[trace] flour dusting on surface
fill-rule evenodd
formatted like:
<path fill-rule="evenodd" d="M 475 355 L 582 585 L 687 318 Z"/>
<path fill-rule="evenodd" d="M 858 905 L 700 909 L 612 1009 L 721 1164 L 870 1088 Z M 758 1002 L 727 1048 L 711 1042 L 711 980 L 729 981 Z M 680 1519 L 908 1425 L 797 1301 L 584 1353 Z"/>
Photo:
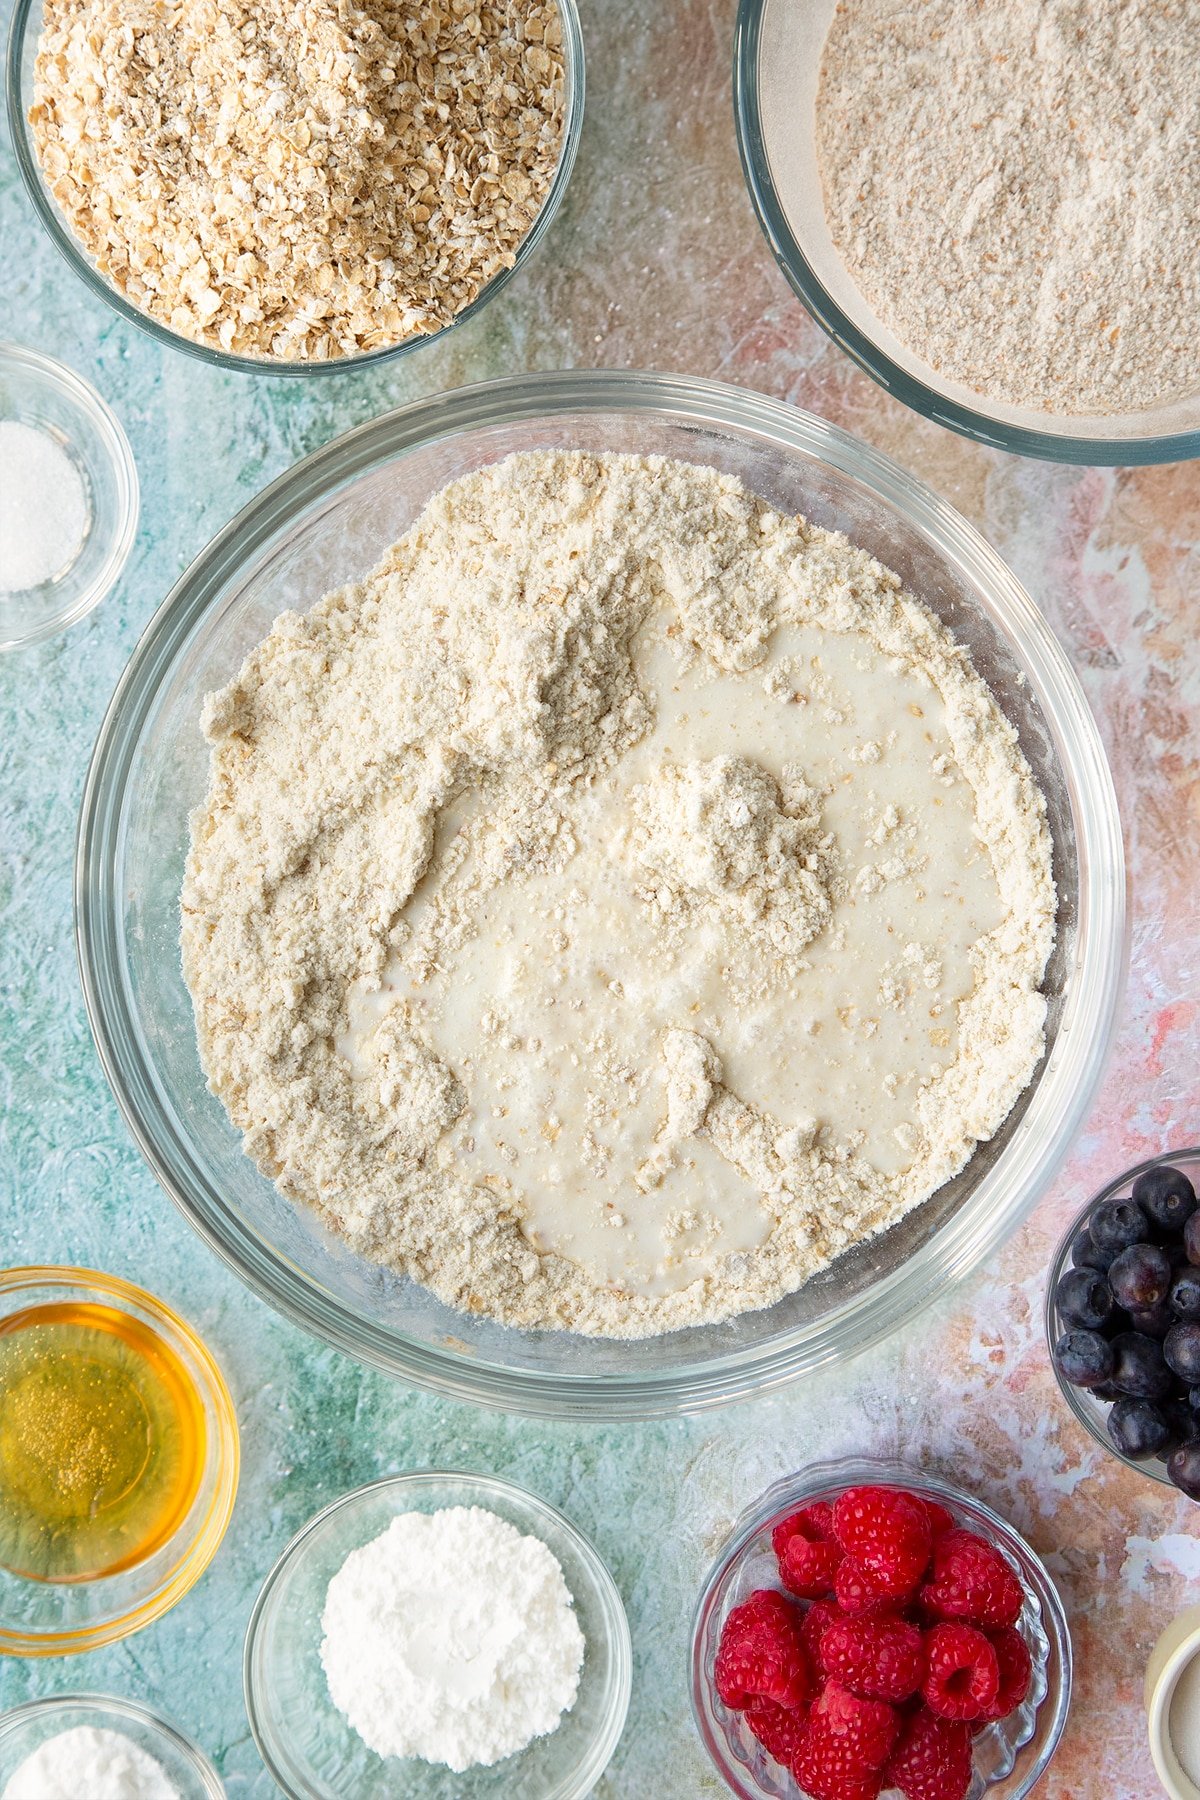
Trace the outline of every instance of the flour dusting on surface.
<path fill-rule="evenodd" d="M 360 1253 L 406 1272 L 450 1304 L 515 1326 L 645 1336 L 769 1305 L 941 1187 L 1003 1121 L 1040 1060 L 1055 900 L 1045 808 L 1013 732 L 961 646 L 889 571 L 841 537 L 779 514 L 727 475 L 677 461 L 559 452 L 525 454 L 467 476 L 439 493 L 370 576 L 278 621 L 233 682 L 205 703 L 211 786 L 194 816 L 182 904 L 182 948 L 205 1071 L 260 1168 Z"/>

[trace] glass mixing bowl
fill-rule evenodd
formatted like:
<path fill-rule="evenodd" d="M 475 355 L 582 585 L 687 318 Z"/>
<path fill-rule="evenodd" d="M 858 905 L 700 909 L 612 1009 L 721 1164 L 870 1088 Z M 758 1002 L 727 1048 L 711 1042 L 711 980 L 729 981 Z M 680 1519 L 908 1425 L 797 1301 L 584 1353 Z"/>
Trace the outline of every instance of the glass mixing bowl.
<path fill-rule="evenodd" d="M 762 230 L 786 279 L 815 320 L 841 349 L 891 394 L 917 412 L 971 438 L 1019 454 L 1088 465 L 1161 463 L 1200 456 L 1200 392 L 1136 413 L 1090 417 L 1058 414 L 994 401 L 963 384 L 945 379 L 883 324 L 851 278 L 835 247 L 827 224 L 817 163 L 814 117 L 821 52 L 838 0 L 740 0 L 734 48 L 734 101 L 743 170 Z M 768 78 L 783 66 L 792 73 L 786 82 Z"/>
<path fill-rule="evenodd" d="M 1106 1053 L 1124 962 L 1124 874 L 1117 806 L 1098 732 L 1064 654 L 1031 599 L 988 545 L 948 505 L 888 460 L 820 420 L 758 395 L 680 377 L 593 372 L 522 377 L 435 397 L 361 426 L 299 464 L 250 503 L 187 570 L 146 630 L 110 704 L 89 771 L 77 848 L 76 907 L 82 983 L 101 1058 L 132 1131 L 160 1180 L 204 1238 L 264 1297 L 293 1320 L 363 1360 L 454 1396 L 531 1413 L 639 1417 L 699 1408 L 770 1387 L 858 1351 L 914 1315 L 979 1265 L 1035 1204 L 1079 1129 Z M 845 532 L 884 561 L 956 631 L 1013 724 L 1047 799 L 1060 901 L 1056 946 L 1046 976 L 1048 1054 L 999 1133 L 926 1204 L 768 1310 L 650 1340 L 616 1343 L 562 1333 L 523 1333 L 444 1306 L 427 1291 L 351 1254 L 259 1174 L 202 1075 L 180 962 L 178 903 L 190 811 L 206 791 L 208 754 L 197 723 L 204 693 L 227 682 L 284 607 L 306 608 L 327 590 L 369 571 L 432 494 L 452 479 L 511 452 L 562 445 L 678 457 L 728 470 L 776 506 Z"/>
<path fill-rule="evenodd" d="M 221 368 L 289 376 L 308 376 L 362 367 L 418 349 L 472 318 L 529 260 L 560 209 L 576 159 L 584 115 L 585 83 L 584 45 L 576 0 L 556 0 L 562 27 L 565 84 L 563 134 L 558 163 L 545 200 L 525 238 L 519 243 L 512 266 L 500 270 L 470 303 L 437 333 L 416 335 L 372 351 L 317 361 L 300 361 L 225 352 L 176 332 L 135 305 L 103 274 L 71 228 L 44 178 L 28 118 L 34 95 L 34 72 L 44 12 L 43 0 L 16 0 L 10 24 L 7 48 L 6 104 L 10 135 L 20 173 L 33 208 L 52 243 L 77 275 L 121 316 L 158 341 Z"/>
<path fill-rule="evenodd" d="M 803 1800 L 800 1786 L 756 1741 L 742 1715 L 726 1707 L 715 1690 L 715 1658 L 727 1615 L 759 1587 L 780 1587 L 770 1534 L 775 1523 L 804 1506 L 834 1499 L 848 1487 L 867 1484 L 899 1487 L 947 1507 L 958 1527 L 979 1535 L 1001 1552 L 1019 1577 L 1026 1596 L 1018 1627 L 1031 1653 L 1033 1676 L 1028 1697 L 1010 1717 L 977 1733 L 973 1747 L 974 1772 L 967 1800 L 1023 1800 L 1036 1786 L 1053 1757 L 1066 1724 L 1072 1691 L 1072 1653 L 1068 1624 L 1059 1594 L 1039 1558 L 1010 1524 L 981 1501 L 939 1479 L 900 1463 L 853 1458 L 821 1463 L 775 1483 L 739 1519 L 704 1581 L 693 1627 L 691 1680 L 692 1710 L 704 1746 L 729 1789 L 742 1800 Z"/>
<path fill-rule="evenodd" d="M 260 1591 L 247 1629 L 244 1659 L 245 1704 L 256 1746 L 282 1792 L 301 1800 L 441 1800 L 584 1800 L 607 1767 L 624 1727 L 631 1692 L 632 1648 L 624 1607 L 612 1576 L 592 1546 L 562 1514 L 530 1492 L 505 1481 L 467 1473 L 433 1472 L 388 1477 L 343 1496 L 315 1516 L 288 1544 Z M 401 1513 L 437 1511 L 449 1507 L 482 1507 L 547 1545 L 560 1564 L 586 1646 L 576 1700 L 554 1730 L 496 1764 L 458 1774 L 420 1759 L 382 1758 L 368 1747 L 333 1704 L 320 1655 L 322 1615 L 329 1583 L 350 1553 L 377 1538 Z"/>

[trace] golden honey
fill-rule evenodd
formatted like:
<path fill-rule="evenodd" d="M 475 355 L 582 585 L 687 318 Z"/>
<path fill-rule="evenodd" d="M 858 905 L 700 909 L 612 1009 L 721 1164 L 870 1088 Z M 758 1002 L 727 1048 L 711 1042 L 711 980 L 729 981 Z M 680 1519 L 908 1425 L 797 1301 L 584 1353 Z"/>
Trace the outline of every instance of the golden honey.
<path fill-rule="evenodd" d="M 85 1300 L 36 1305 L 0 1319 L 0 1566 L 40 1581 L 76 1582 L 116 1573 L 148 1558 L 174 1535 L 195 1500 L 204 1466 L 206 1438 L 204 1405 L 195 1381 L 178 1354 L 151 1325 L 111 1305 Z"/>

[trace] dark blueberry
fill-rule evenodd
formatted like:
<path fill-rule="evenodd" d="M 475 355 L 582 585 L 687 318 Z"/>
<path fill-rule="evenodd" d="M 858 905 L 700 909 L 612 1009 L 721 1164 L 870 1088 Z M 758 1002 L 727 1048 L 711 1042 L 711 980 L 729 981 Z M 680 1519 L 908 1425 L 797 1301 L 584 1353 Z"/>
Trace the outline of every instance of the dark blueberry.
<path fill-rule="evenodd" d="M 1053 1354 L 1055 1364 L 1062 1375 L 1071 1385 L 1092 1388 L 1111 1379 L 1114 1368 L 1113 1346 L 1097 1332 L 1077 1328 L 1063 1334 L 1056 1343 Z"/>
<path fill-rule="evenodd" d="M 1194 1500 L 1200 1499 L 1200 1441 L 1191 1440 L 1174 1449 L 1168 1459 L 1167 1472 L 1170 1479 L 1185 1495 Z"/>
<path fill-rule="evenodd" d="M 1102 1203 L 1093 1209 L 1088 1227 L 1094 1245 L 1100 1250 L 1116 1253 L 1134 1244 L 1146 1241 L 1150 1234 L 1149 1222 L 1141 1209 L 1128 1199 L 1118 1199 Z"/>
<path fill-rule="evenodd" d="M 1200 1323 L 1184 1322 L 1174 1326 L 1162 1344 L 1162 1354 L 1168 1366 L 1189 1385 L 1200 1382 Z"/>
<path fill-rule="evenodd" d="M 1109 1403 L 1113 1402 L 1123 1397 L 1122 1391 L 1110 1380 L 1094 1385 L 1090 1390 L 1091 1394 L 1098 1400 Z"/>
<path fill-rule="evenodd" d="M 1156 1403 L 1168 1425 L 1169 1437 L 1160 1454 L 1164 1454 L 1176 1445 L 1191 1439 L 1200 1431 L 1200 1425 L 1185 1397 L 1174 1395 Z"/>
<path fill-rule="evenodd" d="M 1188 1395 L 1189 1403 L 1194 1411 L 1200 1412 L 1200 1385 L 1193 1385 L 1190 1389 Z"/>
<path fill-rule="evenodd" d="M 1162 1345 L 1147 1335 L 1134 1331 L 1120 1334 L 1112 1341 L 1113 1363 L 1111 1379 L 1124 1395 L 1148 1399 L 1164 1398 L 1173 1388 L 1172 1375 L 1164 1360 Z"/>
<path fill-rule="evenodd" d="M 1189 1268 L 1187 1272 L 1178 1274 L 1171 1289 L 1169 1298 L 1171 1308 L 1180 1319 L 1189 1320 L 1200 1320 L 1200 1274 Z"/>
<path fill-rule="evenodd" d="M 1196 1210 L 1188 1219 L 1183 1230 L 1183 1243 L 1188 1259 L 1193 1265 L 1200 1266 L 1200 1210 Z"/>
<path fill-rule="evenodd" d="M 1108 1322 L 1114 1311 L 1113 1296 L 1102 1274 L 1096 1270 L 1085 1268 L 1068 1270 L 1060 1280 L 1056 1289 L 1055 1298 L 1059 1312 L 1068 1323 L 1092 1330 L 1098 1330 Z"/>
<path fill-rule="evenodd" d="M 1077 1233 L 1072 1242 L 1070 1253 L 1070 1262 L 1075 1267 L 1093 1268 L 1102 1272 L 1107 1269 L 1117 1251 L 1100 1250 L 1093 1241 L 1088 1228 L 1085 1224 Z"/>
<path fill-rule="evenodd" d="M 1124 1398 L 1114 1403 L 1107 1417 L 1107 1429 L 1113 1444 L 1125 1455 L 1136 1458 L 1153 1456 L 1169 1441 L 1170 1429 L 1161 1409 L 1148 1399 Z"/>
<path fill-rule="evenodd" d="M 1161 1247 L 1139 1242 L 1118 1253 L 1107 1273 L 1107 1281 L 1116 1302 L 1130 1312 L 1142 1312 L 1152 1309 L 1165 1300 L 1171 1285 L 1172 1273 L 1169 1259 Z"/>
<path fill-rule="evenodd" d="M 1122 1309 L 1118 1309 L 1117 1317 L 1127 1317 L 1132 1330 L 1160 1341 L 1165 1338 L 1168 1332 L 1177 1322 L 1177 1317 L 1171 1308 L 1168 1301 L 1164 1300 L 1155 1307 L 1142 1311 L 1123 1313 Z"/>
<path fill-rule="evenodd" d="M 1160 1165 L 1144 1172 L 1134 1183 L 1131 1196 L 1159 1231 L 1178 1235 L 1196 1209 L 1196 1196 L 1192 1183 L 1182 1171 L 1165 1165 Z"/>

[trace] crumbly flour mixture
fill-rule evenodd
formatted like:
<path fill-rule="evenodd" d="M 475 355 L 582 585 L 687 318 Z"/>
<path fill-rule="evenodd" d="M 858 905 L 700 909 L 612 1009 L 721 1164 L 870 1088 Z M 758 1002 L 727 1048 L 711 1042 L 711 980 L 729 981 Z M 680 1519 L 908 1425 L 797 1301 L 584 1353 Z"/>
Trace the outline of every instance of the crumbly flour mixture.
<path fill-rule="evenodd" d="M 552 0 L 188 0 L 45 0 L 30 123 L 47 185 L 85 249 L 128 300 L 183 335 L 226 351 L 311 361 L 368 351 L 442 328 L 514 259 L 549 190 L 562 142 L 564 75 L 560 18 Z"/>
<path fill-rule="evenodd" d="M 929 1196 L 1001 1125 L 1043 1049 L 1042 977 L 1053 934 L 1054 894 L 1044 804 L 1009 726 L 963 650 L 894 575 L 843 538 L 777 513 L 726 475 L 675 461 L 561 452 L 526 454 L 467 476 L 439 493 L 370 577 L 278 620 L 233 682 L 204 705 L 212 759 L 208 796 L 195 813 L 182 900 L 182 950 L 205 1070 L 259 1166 L 359 1252 L 405 1271 L 449 1303 L 517 1326 L 643 1336 L 767 1305 Z"/>
<path fill-rule="evenodd" d="M 560 1563 L 546 1544 L 484 1508 L 472 1506 L 400 1514 L 373 1540 L 351 1552 L 330 1582 L 322 1615 L 321 1659 L 332 1700 L 365 1743 L 380 1756 L 417 1757 L 458 1771 L 492 1765 L 554 1730 L 576 1701 L 586 1645 Z"/>
<path fill-rule="evenodd" d="M 1196 254 L 1196 222 L 1200 214 L 1200 0 L 923 0 L 840 0 L 825 43 L 817 102 L 817 146 L 829 226 L 849 272 L 883 323 L 939 372 L 1003 402 L 1080 415 L 1149 408 L 1200 388 L 1200 259 Z"/>

